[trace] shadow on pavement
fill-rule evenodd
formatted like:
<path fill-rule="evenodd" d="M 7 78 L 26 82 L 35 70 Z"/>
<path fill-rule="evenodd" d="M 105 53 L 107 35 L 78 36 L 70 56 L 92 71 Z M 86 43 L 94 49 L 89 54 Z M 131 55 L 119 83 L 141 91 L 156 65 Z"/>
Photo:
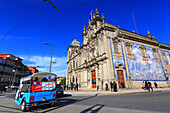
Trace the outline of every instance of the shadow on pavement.
<path fill-rule="evenodd" d="M 47 109 L 47 108 L 49 109 L 40 113 L 44 113 L 52 111 L 65 106 L 76 103 L 77 102 L 83 101 L 91 98 L 95 97 L 97 96 L 90 96 L 92 97 L 88 97 L 80 100 L 78 99 L 69 99 L 59 98 L 57 102 L 58 103 L 55 103 L 54 107 L 53 105 L 51 109 L 48 108 L 50 107 L 44 107 L 38 110 L 38 111 Z"/>
<path fill-rule="evenodd" d="M 89 108 L 84 110 L 81 112 L 79 113 L 86 113 L 90 111 L 90 113 L 96 113 L 103 107 L 105 106 L 101 104 L 97 104 Z"/>
<path fill-rule="evenodd" d="M 7 106 L 0 105 L 0 107 L 9 108 L 9 109 L 20 110 L 20 109 Z"/>

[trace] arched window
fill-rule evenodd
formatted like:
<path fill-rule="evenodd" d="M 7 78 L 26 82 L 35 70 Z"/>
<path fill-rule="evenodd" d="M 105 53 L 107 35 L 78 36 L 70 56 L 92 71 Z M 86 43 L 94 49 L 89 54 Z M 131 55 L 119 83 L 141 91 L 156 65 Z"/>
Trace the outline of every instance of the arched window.
<path fill-rule="evenodd" d="M 114 43 L 114 52 L 117 53 L 118 53 L 118 42 L 114 42 L 113 45 Z"/>
<path fill-rule="evenodd" d="M 125 42 L 126 49 L 127 57 L 130 58 L 134 59 L 133 55 L 132 46 L 128 41 L 126 44 Z"/>
<path fill-rule="evenodd" d="M 78 68 L 78 60 L 76 63 L 76 68 Z"/>
<path fill-rule="evenodd" d="M 152 49 L 154 57 L 156 62 L 160 62 L 157 49 L 154 48 Z"/>
<path fill-rule="evenodd" d="M 146 52 L 146 47 L 142 45 L 139 47 L 141 51 L 142 57 L 144 61 L 148 61 L 148 58 Z"/>
<path fill-rule="evenodd" d="M 122 57 L 121 52 L 121 50 L 119 41 L 120 41 L 117 37 L 113 39 L 112 40 L 113 48 L 114 52 L 114 56 L 120 58 L 118 57 Z"/>

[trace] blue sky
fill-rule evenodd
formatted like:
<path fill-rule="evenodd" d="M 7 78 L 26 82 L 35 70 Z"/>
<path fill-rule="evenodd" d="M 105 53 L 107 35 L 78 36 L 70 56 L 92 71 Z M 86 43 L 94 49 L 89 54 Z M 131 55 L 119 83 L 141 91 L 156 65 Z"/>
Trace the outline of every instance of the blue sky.
<path fill-rule="evenodd" d="M 40 66 L 39 70 L 44 71 L 48 71 L 50 59 L 51 51 L 51 47 L 43 44 L 45 42 L 47 42 L 54 45 L 54 50 L 53 59 L 56 63 L 52 67 L 52 72 L 56 73 L 59 76 L 66 76 L 67 49 L 68 47 L 75 37 L 82 43 L 82 39 L 81 35 L 83 30 L 83 27 L 88 25 L 88 21 L 90 18 L 90 11 L 98 8 L 100 15 L 103 13 L 105 18 L 105 21 L 114 25 L 119 26 L 124 29 L 131 31 L 135 30 L 135 28 L 132 16 L 133 11 L 139 35 L 140 34 L 147 35 L 147 30 L 151 31 L 151 35 L 156 37 L 158 42 L 170 44 L 170 37 L 169 33 L 170 31 L 169 27 L 170 23 L 170 0 L 106 0 L 51 0 L 57 7 L 61 11 L 59 12 L 55 9 L 47 2 L 46 2 L 40 7 L 30 16 L 13 31 L 7 36 L 4 40 L 0 41 L 0 53 L 10 53 L 16 56 L 22 57 L 24 65 Z M 12 12 L 6 14 L 0 15 L 0 39 L 36 7 L 40 4 L 36 4 L 31 6 Z M 37 2 L 43 0 L 0 0 L 0 14 L 6 11 L 20 7 Z"/>

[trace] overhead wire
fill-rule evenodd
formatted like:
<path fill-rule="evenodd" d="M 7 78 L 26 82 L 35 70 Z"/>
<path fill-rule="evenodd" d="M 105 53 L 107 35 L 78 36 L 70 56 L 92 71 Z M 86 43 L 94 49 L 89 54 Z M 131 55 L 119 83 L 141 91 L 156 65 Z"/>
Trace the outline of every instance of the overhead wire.
<path fill-rule="evenodd" d="M 2 13 L 0 13 L 0 15 L 3 15 L 17 10 L 30 6 L 43 2 L 41 1 L 34 3 L 24 6 L 10 10 Z"/>
<path fill-rule="evenodd" d="M 1 42 L 5 37 L 6 39 L 6 35 L 7 36 L 15 29 L 25 20 L 36 10 L 46 1 L 44 1 L 33 10 L 25 17 L 17 24 L 8 32 L 0 39 Z"/>

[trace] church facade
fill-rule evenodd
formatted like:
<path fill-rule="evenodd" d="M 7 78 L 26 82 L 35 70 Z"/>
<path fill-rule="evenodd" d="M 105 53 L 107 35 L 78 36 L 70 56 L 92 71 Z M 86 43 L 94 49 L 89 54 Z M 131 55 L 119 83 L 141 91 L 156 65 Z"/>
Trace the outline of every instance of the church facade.
<path fill-rule="evenodd" d="M 82 35 L 83 39 L 83 43 L 81 45 L 75 38 L 71 44 L 68 48 L 67 74 L 66 81 L 66 85 L 72 86 L 78 83 L 81 89 L 96 89 L 97 85 L 101 91 L 105 89 L 105 84 L 108 84 L 110 88 L 110 82 L 116 81 L 118 88 L 122 88 L 122 82 L 125 86 L 125 88 L 142 88 L 142 81 L 151 81 L 152 85 L 155 80 L 158 84 L 158 87 L 168 87 L 170 84 L 169 80 L 170 72 L 170 45 L 163 44 L 158 42 L 154 36 L 151 36 L 151 34 L 148 30 L 148 36 L 141 35 L 134 32 L 128 31 L 121 28 L 105 22 L 104 16 L 100 17 L 100 16 L 96 8 L 96 14 L 93 14 L 92 21 L 89 20 L 88 28 L 84 27 Z"/>

